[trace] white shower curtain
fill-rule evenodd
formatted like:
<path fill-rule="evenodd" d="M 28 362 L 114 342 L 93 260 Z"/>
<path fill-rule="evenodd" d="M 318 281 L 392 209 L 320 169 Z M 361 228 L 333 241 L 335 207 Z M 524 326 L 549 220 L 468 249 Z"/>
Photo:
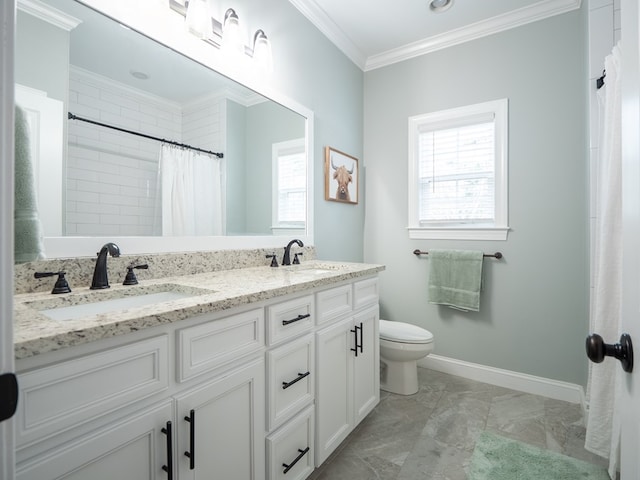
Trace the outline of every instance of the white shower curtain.
<path fill-rule="evenodd" d="M 590 315 L 590 331 L 601 335 L 606 343 L 619 343 L 619 320 L 621 313 L 621 273 L 622 263 L 621 208 L 621 112 L 620 67 L 621 54 L 619 43 L 605 61 L 605 86 L 598 91 L 600 107 L 600 153 L 598 160 L 595 198 L 596 214 L 592 263 L 594 284 Z M 621 371 L 618 363 L 608 357 L 604 362 L 597 364 L 590 363 L 587 397 L 589 408 L 585 445 L 587 450 L 610 459 L 609 473 L 614 479 L 618 460 L 620 420 L 615 413 L 615 402 L 619 394 Z"/>
<path fill-rule="evenodd" d="M 159 162 L 159 182 L 161 186 L 162 208 L 162 235 L 223 235 L 223 229 L 221 165 L 221 160 L 214 156 L 175 146 L 163 144 L 161 148 Z"/>

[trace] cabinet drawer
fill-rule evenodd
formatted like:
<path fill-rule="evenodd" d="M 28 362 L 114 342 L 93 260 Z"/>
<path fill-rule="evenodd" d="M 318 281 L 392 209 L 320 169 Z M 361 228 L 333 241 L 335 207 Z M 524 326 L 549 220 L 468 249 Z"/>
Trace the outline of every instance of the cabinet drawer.
<path fill-rule="evenodd" d="M 317 313 L 316 316 L 316 323 L 319 325 L 326 323 L 352 311 L 352 287 L 350 284 L 333 288 L 323 291 L 317 293 L 316 302 Z"/>
<path fill-rule="evenodd" d="M 310 406 L 280 429 L 267 437 L 266 444 L 268 465 L 267 470 L 267 480 L 301 480 L 306 478 L 314 471 L 314 407 Z"/>
<path fill-rule="evenodd" d="M 178 331 L 178 355 L 177 382 L 183 382 L 201 374 L 224 365 L 239 358 L 244 355 L 257 351 L 264 346 L 264 312 L 261 308 L 184 329 Z"/>
<path fill-rule="evenodd" d="M 17 420 L 17 444 L 22 446 L 47 437 L 139 400 L 167 388 L 168 384 L 168 335 L 157 337 L 39 369 L 19 374 L 20 398 Z"/>
<path fill-rule="evenodd" d="M 312 403 L 314 399 L 315 373 L 314 341 L 312 335 L 308 335 L 268 352 L 267 357 L 268 424 L 268 430 L 272 430 L 283 423 L 307 404 Z"/>
<path fill-rule="evenodd" d="M 313 315 L 314 311 L 314 300 L 312 295 L 308 295 L 303 297 L 280 303 L 273 305 L 267 307 L 267 328 L 268 334 L 267 338 L 269 345 L 274 345 L 284 340 L 309 331 L 312 327 L 314 323 Z"/>
<path fill-rule="evenodd" d="M 363 280 L 354 283 L 354 308 L 358 309 L 362 307 L 378 303 L 379 299 L 378 282 L 378 278 L 372 278 Z"/>

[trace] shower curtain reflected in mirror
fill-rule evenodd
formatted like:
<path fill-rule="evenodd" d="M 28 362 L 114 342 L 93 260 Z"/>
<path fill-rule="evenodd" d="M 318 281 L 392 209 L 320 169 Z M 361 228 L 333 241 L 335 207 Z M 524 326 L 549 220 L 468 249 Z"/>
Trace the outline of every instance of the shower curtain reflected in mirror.
<path fill-rule="evenodd" d="M 163 144 L 160 151 L 158 179 L 160 198 L 161 214 L 156 216 L 161 218 L 162 235 L 182 236 L 201 235 L 215 236 L 224 234 L 223 221 L 221 160 L 215 156 L 172 145 Z"/>

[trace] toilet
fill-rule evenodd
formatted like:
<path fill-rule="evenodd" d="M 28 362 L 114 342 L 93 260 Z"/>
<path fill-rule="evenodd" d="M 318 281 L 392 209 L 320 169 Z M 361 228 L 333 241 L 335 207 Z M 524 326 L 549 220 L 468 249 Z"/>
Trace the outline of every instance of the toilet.
<path fill-rule="evenodd" d="M 380 388 L 385 391 L 403 395 L 412 395 L 418 391 L 417 367 L 417 361 L 425 357 L 433 350 L 434 342 L 432 333 L 417 326 L 406 323 L 380 319 L 379 327 L 381 371 Z"/>

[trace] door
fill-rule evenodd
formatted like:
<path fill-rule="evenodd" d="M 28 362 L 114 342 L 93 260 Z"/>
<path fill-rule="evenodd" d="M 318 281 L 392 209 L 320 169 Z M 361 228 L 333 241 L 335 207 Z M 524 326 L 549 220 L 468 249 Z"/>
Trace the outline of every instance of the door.
<path fill-rule="evenodd" d="M 324 329 L 316 334 L 316 343 L 317 359 L 316 366 L 317 376 L 316 393 L 317 397 L 316 422 L 316 466 L 320 466 L 337 447 L 350 433 L 353 422 L 352 410 L 353 380 L 353 362 L 351 349 L 355 347 L 355 337 L 351 330 L 354 322 L 351 316 Z"/>
<path fill-rule="evenodd" d="M 640 99 L 640 82 L 639 9 L 637 0 L 621 0 L 622 34 L 621 48 L 622 52 L 622 154 L 623 204 L 623 281 L 621 331 L 628 333 L 636 344 L 636 353 L 640 344 Z M 637 452 L 640 447 L 640 366 L 636 360 L 636 365 L 630 374 L 625 373 L 622 378 L 619 416 L 622 424 L 621 441 L 621 480 L 634 480 L 640 478 L 640 457 Z"/>
<path fill-rule="evenodd" d="M 131 415 L 113 424 L 71 442 L 63 447 L 47 453 L 46 460 L 36 460 L 31 464 L 21 465 L 17 473 L 17 480 L 47 480 L 55 478 L 61 480 L 111 480 L 115 479 L 162 480 L 170 478 L 167 471 L 172 463 L 172 438 L 167 437 L 170 432 L 169 423 L 172 419 L 173 404 L 168 400 L 161 404 L 137 414 Z"/>
<path fill-rule="evenodd" d="M 380 391 L 379 386 L 380 379 L 379 370 L 379 355 L 378 304 L 354 316 L 354 324 L 358 329 L 359 343 L 357 357 L 354 357 L 354 421 L 356 425 L 368 415 L 379 402 Z"/>
<path fill-rule="evenodd" d="M 177 397 L 177 455 L 176 460 L 179 480 L 264 480 L 265 472 L 265 412 L 264 361 L 260 359 L 227 373 L 195 390 Z"/>
<path fill-rule="evenodd" d="M 14 364 L 13 335 L 13 220 L 13 191 L 14 121 L 14 94 L 13 81 L 15 8 L 15 1 L 2 1 L 0 5 L 0 74 L 0 239 L 0 286 L 0 358 L 0 375 L 5 375 L 5 379 L 10 378 L 6 375 L 12 375 Z M 10 480 L 14 478 L 15 459 L 13 431 L 14 423 L 10 420 L 0 421 L 0 478 Z M 6 405 L 15 403 L 14 398 L 7 398 L 7 392 L 3 387 L 0 391 L 0 404 Z"/>

